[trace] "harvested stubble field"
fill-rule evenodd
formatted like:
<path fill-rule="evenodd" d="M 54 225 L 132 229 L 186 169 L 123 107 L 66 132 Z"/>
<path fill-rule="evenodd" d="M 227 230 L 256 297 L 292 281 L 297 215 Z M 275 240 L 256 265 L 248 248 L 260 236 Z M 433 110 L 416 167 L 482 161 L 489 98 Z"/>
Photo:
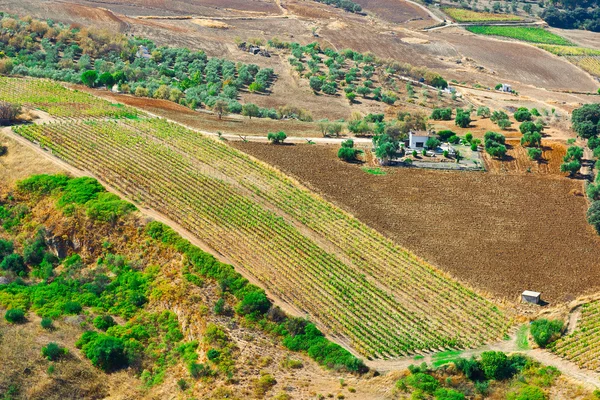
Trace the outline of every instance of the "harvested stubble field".
<path fill-rule="evenodd" d="M 235 142 L 234 146 L 281 169 L 299 180 L 399 244 L 408 248 L 460 279 L 495 296 L 516 300 L 520 292 L 526 289 L 541 291 L 545 300 L 552 302 L 567 301 L 581 294 L 600 288 L 600 260 L 597 256 L 600 240 L 585 220 L 586 198 L 572 195 L 574 191 L 583 191 L 581 182 L 564 178 L 546 177 L 537 174 L 503 175 L 484 173 L 463 173 L 386 167 L 387 176 L 374 176 L 363 172 L 358 165 L 345 164 L 335 157 L 336 148 L 312 145 L 278 146 Z"/>
<path fill-rule="evenodd" d="M 434 22 L 430 15 L 424 10 L 417 6 L 401 0 L 355 0 L 356 3 L 360 4 L 367 13 L 372 13 L 385 20 L 394 23 L 402 24 L 416 20 L 425 22 L 431 26 Z"/>
<path fill-rule="evenodd" d="M 563 161 L 562 159 L 566 153 L 566 148 L 564 144 L 557 142 L 551 142 L 543 140 L 542 152 L 542 158 L 539 162 L 530 160 L 528 156 L 527 149 L 520 145 L 520 140 L 507 140 L 506 144 L 507 150 L 507 154 L 503 160 L 490 157 L 486 152 L 482 152 L 486 167 L 490 173 L 499 174 L 540 174 L 559 175 L 564 176 L 565 174 L 560 172 L 560 166 Z"/>

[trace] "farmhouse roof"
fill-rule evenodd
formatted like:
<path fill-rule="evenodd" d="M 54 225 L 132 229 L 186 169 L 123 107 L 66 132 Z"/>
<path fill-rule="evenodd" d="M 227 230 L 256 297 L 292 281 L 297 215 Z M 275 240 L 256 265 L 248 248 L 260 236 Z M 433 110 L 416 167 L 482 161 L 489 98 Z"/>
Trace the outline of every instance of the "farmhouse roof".
<path fill-rule="evenodd" d="M 541 296 L 541 293 L 527 290 L 526 290 L 521 294 L 524 296 L 538 297 Z"/>
<path fill-rule="evenodd" d="M 411 135 L 421 137 L 435 137 L 438 136 L 434 133 L 429 131 L 412 131 L 411 129 L 410 134 Z"/>

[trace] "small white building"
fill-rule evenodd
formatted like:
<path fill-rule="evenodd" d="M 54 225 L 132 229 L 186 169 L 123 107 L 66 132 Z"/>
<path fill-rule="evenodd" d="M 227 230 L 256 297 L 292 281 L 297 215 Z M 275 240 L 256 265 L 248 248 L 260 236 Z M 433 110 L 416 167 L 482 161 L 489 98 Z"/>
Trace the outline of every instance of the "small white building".
<path fill-rule="evenodd" d="M 526 290 L 522 293 L 521 298 L 523 302 L 525 302 L 535 304 L 540 304 L 541 294 L 542 293 Z"/>
<path fill-rule="evenodd" d="M 512 92 L 512 88 L 511 85 L 503 83 L 500 90 L 504 92 L 508 92 L 510 93 Z"/>
<path fill-rule="evenodd" d="M 436 137 L 436 135 L 430 132 L 420 131 L 410 131 L 409 134 L 408 148 L 413 149 L 423 149 L 428 139 L 432 137 Z"/>

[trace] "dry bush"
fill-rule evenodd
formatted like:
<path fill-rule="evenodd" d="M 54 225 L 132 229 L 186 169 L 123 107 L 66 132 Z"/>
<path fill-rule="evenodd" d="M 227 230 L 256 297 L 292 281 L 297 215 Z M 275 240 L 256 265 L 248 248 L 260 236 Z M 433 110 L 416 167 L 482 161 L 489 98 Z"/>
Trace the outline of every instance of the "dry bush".
<path fill-rule="evenodd" d="M 17 116 L 20 115 L 22 110 L 20 105 L 15 104 L 3 101 L 0 101 L 0 125 L 4 125 L 9 124 L 17 120 Z"/>

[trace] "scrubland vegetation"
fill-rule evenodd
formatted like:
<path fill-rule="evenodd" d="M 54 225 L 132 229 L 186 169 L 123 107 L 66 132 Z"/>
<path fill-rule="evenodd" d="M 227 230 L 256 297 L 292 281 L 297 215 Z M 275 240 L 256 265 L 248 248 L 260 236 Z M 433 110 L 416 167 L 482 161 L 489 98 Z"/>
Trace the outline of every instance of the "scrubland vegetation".
<path fill-rule="evenodd" d="M 145 248 L 142 259 L 130 260 L 117 253 L 110 242 L 94 243 L 87 237 L 84 247 L 75 248 L 71 241 L 81 233 L 74 231 L 57 237 L 55 222 L 49 222 L 48 217 L 63 224 L 83 227 L 89 224 L 100 231 L 122 229 L 137 220 L 129 216 L 136 208 L 107 192 L 92 178 L 70 178 L 64 175 L 38 175 L 19 182 L 15 194 L 1 199 L 0 273 L 3 280 L 0 284 L 0 307 L 6 310 L 3 317 L 9 324 L 32 324 L 28 316 L 33 313 L 42 318 L 40 326 L 50 332 L 57 329 L 53 323 L 75 315 L 81 322 L 82 333 L 75 345 L 92 365 L 105 372 L 112 372 L 128 367 L 148 387 L 163 384 L 167 370 L 180 363 L 187 365 L 190 378 L 197 379 L 222 376 L 231 379 L 235 373 L 234 348 L 222 326 L 207 324 L 202 341 L 185 339 L 179 317 L 173 311 L 156 309 L 156 305 L 166 294 L 164 271 L 152 261 L 162 253 L 176 253 L 178 259 L 184 259 L 181 274 L 192 285 L 203 287 L 208 280 L 220 288 L 220 299 L 215 303 L 214 314 L 229 315 L 233 312 L 246 323 L 271 335 L 292 351 L 304 351 L 324 367 L 361 373 L 366 371 L 364 364 L 340 346 L 331 342 L 308 320 L 288 316 L 272 304 L 263 290 L 251 284 L 230 266 L 219 262 L 184 239 L 165 225 L 154 221 L 134 228 L 134 243 L 119 244 L 118 248 L 128 254 L 137 245 Z M 54 362 L 69 355 L 61 344 L 50 342 L 39 350 L 42 357 Z M 10 377 L 0 378 L 0 389 Z M 205 354 L 207 362 L 199 363 L 201 354 Z M 40 219 L 40 213 L 46 213 L 46 219 Z"/>

